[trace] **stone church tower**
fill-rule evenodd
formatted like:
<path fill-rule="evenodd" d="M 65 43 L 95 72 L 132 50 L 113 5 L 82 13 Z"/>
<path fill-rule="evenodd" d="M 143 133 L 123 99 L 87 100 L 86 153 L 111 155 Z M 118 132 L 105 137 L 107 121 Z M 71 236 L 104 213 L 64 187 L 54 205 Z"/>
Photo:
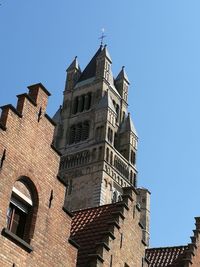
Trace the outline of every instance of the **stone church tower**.
<path fill-rule="evenodd" d="M 82 73 L 76 57 L 67 69 L 67 73 L 63 104 L 54 116 L 54 120 L 57 124 L 54 140 L 54 144 L 58 150 L 62 153 L 59 176 L 67 186 L 65 201 L 66 208 L 73 210 L 107 204 L 120 200 L 122 192 L 122 188 L 130 186 L 137 187 L 137 180 L 136 157 L 138 137 L 130 115 L 127 110 L 129 80 L 123 67 L 116 78 L 113 77 L 111 69 L 112 61 L 106 46 L 101 45 L 98 50 Z"/>

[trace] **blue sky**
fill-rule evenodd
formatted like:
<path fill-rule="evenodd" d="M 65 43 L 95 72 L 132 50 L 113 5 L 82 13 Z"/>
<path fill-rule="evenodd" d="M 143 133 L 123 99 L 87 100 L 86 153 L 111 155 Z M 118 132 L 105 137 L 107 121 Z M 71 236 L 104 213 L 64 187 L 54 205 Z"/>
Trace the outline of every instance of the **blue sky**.
<path fill-rule="evenodd" d="M 200 165 L 199 161 L 200 141 L 200 125 L 199 121 L 200 107 L 199 103 L 200 95 L 200 36 L 199 32 L 200 20 L 199 12 L 200 8 L 200 0 L 109 0 L 96 1 L 92 0 L 77 1 L 29 0 L 0 0 L 0 66 L 0 80 L 1 88 L 0 105 L 11 103 L 15 105 L 16 101 L 15 95 L 26 92 L 26 86 L 41 81 L 52 94 L 49 101 L 48 112 L 52 116 L 61 103 L 65 79 L 65 70 L 75 56 L 77 56 L 82 70 L 98 48 L 101 28 L 105 28 L 106 42 L 113 61 L 112 71 L 116 76 L 124 64 L 131 83 L 129 91 L 129 108 L 139 135 L 139 142 L 137 162 L 139 173 L 139 185 L 148 188 L 151 192 L 151 246 L 182 245 L 191 242 L 189 238 L 194 228 L 194 217 L 200 215 L 200 196 L 199 192 L 200 182 Z"/>

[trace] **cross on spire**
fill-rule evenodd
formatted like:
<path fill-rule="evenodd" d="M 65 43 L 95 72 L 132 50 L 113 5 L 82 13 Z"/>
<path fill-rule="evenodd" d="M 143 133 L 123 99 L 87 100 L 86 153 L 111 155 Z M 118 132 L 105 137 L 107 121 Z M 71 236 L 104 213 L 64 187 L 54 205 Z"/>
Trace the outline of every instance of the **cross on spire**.
<path fill-rule="evenodd" d="M 104 34 L 105 30 L 103 27 L 101 31 L 102 31 L 100 38 L 99 36 L 99 38 L 101 41 L 100 45 L 102 46 L 103 44 L 104 38 L 107 36 Z"/>

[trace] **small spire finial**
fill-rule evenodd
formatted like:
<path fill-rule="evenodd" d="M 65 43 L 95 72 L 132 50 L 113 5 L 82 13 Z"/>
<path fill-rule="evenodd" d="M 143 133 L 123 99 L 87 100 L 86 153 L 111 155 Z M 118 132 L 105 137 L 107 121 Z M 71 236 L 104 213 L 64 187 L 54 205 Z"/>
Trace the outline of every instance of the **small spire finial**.
<path fill-rule="evenodd" d="M 107 36 L 104 34 L 105 30 L 106 29 L 102 28 L 101 31 L 102 32 L 100 37 L 99 38 L 101 41 L 100 45 L 103 46 L 103 42 L 105 37 Z"/>

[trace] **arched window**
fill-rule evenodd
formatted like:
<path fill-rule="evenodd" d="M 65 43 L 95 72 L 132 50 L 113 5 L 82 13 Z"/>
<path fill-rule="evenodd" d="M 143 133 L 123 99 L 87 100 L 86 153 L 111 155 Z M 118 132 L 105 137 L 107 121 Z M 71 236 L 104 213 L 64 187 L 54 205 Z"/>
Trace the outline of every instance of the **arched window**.
<path fill-rule="evenodd" d="M 109 159 L 109 148 L 107 148 L 106 151 L 106 160 L 108 163 Z"/>
<path fill-rule="evenodd" d="M 116 121 L 118 122 L 119 118 L 119 105 L 117 103 L 116 107 L 116 111 L 117 115 Z"/>
<path fill-rule="evenodd" d="M 110 141 L 112 145 L 113 139 L 113 132 L 111 128 L 110 135 Z"/>
<path fill-rule="evenodd" d="M 113 162 L 113 152 L 111 150 L 110 155 L 110 163 L 112 166 Z"/>
<path fill-rule="evenodd" d="M 108 129 L 107 136 L 108 142 L 110 139 L 110 130 L 111 130 L 109 126 Z"/>
<path fill-rule="evenodd" d="M 134 166 L 135 164 L 135 153 L 132 149 L 131 151 L 131 162 Z"/>
<path fill-rule="evenodd" d="M 76 126 L 75 137 L 75 143 L 82 141 L 81 140 L 82 128 L 82 124 L 81 123 Z"/>
<path fill-rule="evenodd" d="M 114 137 L 114 147 L 117 148 L 117 134 L 115 132 Z"/>
<path fill-rule="evenodd" d="M 130 183 L 133 184 L 133 171 L 131 169 L 130 174 Z"/>
<path fill-rule="evenodd" d="M 88 93 L 88 108 L 89 110 L 91 106 L 92 94 L 90 93 Z"/>
<path fill-rule="evenodd" d="M 125 112 L 123 110 L 122 121 L 123 123 L 125 119 Z"/>
<path fill-rule="evenodd" d="M 134 187 L 137 187 L 137 177 L 135 173 L 134 174 L 134 179 L 133 183 Z"/>
<path fill-rule="evenodd" d="M 70 144 L 74 143 L 75 139 L 75 127 L 73 124 L 70 129 L 69 138 L 69 144 Z"/>
<path fill-rule="evenodd" d="M 85 105 L 84 109 L 87 110 L 89 110 L 91 105 L 91 93 L 89 93 L 85 95 Z"/>
<path fill-rule="evenodd" d="M 89 122 L 87 121 L 83 123 L 82 133 L 81 140 L 85 140 L 88 139 L 89 135 Z"/>
<path fill-rule="evenodd" d="M 7 229 L 15 235 L 22 239 L 28 243 L 30 243 L 30 241 L 33 236 L 36 217 L 38 206 L 38 197 L 36 189 L 34 185 L 30 179 L 26 177 L 22 177 L 16 181 L 12 189 L 12 191 L 9 206 L 7 212 Z"/>

